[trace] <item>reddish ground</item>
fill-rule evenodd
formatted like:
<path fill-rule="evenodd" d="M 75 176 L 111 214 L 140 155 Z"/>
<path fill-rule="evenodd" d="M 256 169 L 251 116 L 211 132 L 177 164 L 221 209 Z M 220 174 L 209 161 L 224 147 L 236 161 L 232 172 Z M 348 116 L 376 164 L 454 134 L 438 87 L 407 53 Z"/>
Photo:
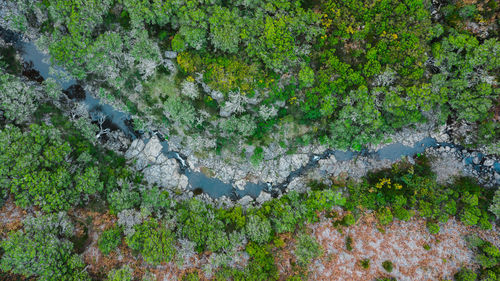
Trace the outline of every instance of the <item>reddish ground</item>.
<path fill-rule="evenodd" d="M 424 220 L 420 218 L 413 218 L 408 222 L 396 221 L 380 230 L 377 229 L 377 222 L 373 215 L 366 215 L 354 225 L 348 228 L 343 228 L 342 233 L 332 225 L 331 220 L 326 219 L 319 223 L 310 226 L 316 238 L 323 248 L 324 254 L 320 259 L 314 262 L 310 269 L 310 280 L 371 280 L 384 276 L 391 276 L 400 280 L 440 280 L 451 277 L 461 266 L 470 266 L 473 262 L 473 252 L 468 248 L 463 238 L 467 234 L 474 233 L 498 246 L 500 244 L 500 240 L 497 230 L 481 231 L 476 228 L 464 226 L 461 222 L 451 219 L 446 224 L 441 226 L 440 234 L 432 235 L 427 231 Z M 391 261 L 394 267 L 392 272 L 388 273 L 383 269 L 382 263 L 387 260 Z M 352 251 L 347 251 L 345 242 L 348 234 L 353 240 Z M 370 269 L 361 268 L 360 261 L 364 259 L 370 259 Z M 424 245 L 430 246 L 429 250 L 424 249 Z"/>

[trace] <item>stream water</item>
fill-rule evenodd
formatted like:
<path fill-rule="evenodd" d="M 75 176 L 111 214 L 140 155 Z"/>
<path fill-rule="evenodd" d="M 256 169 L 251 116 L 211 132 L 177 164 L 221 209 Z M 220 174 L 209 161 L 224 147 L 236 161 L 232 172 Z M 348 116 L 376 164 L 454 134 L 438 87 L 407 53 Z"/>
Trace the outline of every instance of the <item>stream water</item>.
<path fill-rule="evenodd" d="M 181 172 L 189 178 L 189 187 L 195 194 L 203 192 L 214 198 L 226 196 L 235 200 L 246 195 L 256 198 L 262 190 L 277 195 L 279 190 L 283 191 L 292 180 L 318 165 L 318 161 L 334 155 L 338 161 L 347 161 L 359 156 L 366 156 L 381 159 L 397 160 L 404 156 L 410 156 L 424 152 L 427 147 L 446 146 L 456 147 L 455 145 L 446 143 L 438 143 L 432 138 L 425 138 L 411 147 L 398 143 L 392 144 L 374 152 L 363 151 L 359 152 L 332 150 L 328 150 L 321 154 L 315 155 L 310 155 L 308 164 L 291 173 L 284 182 L 273 186 L 267 183 L 248 183 L 243 190 L 239 190 L 231 184 L 225 183 L 218 179 L 208 177 L 204 174 L 190 170 L 185 162 L 185 157 L 174 151 L 169 150 L 167 141 L 159 134 L 163 147 L 162 152 L 169 158 L 174 158 L 178 161 L 181 168 Z M 55 66 L 51 67 L 50 56 L 38 50 L 34 43 L 22 41 L 18 35 L 0 27 L 0 36 L 6 41 L 14 44 L 17 49 L 21 51 L 23 59 L 31 70 L 36 70 L 43 79 L 53 78 L 60 84 L 68 96 L 85 104 L 94 122 L 101 116 L 106 116 L 107 126 L 111 129 L 124 131 L 125 135 L 132 139 L 140 137 L 139 133 L 133 130 L 131 119 L 129 115 L 116 109 L 109 105 L 102 103 L 100 99 L 94 97 L 80 86 L 74 78 L 65 79 L 60 76 L 69 76 L 65 69 Z M 473 165 L 475 169 L 482 169 L 481 165 L 475 165 L 470 157 L 465 159 L 467 163 Z M 500 163 L 496 162 L 494 166 L 495 170 L 500 173 Z"/>

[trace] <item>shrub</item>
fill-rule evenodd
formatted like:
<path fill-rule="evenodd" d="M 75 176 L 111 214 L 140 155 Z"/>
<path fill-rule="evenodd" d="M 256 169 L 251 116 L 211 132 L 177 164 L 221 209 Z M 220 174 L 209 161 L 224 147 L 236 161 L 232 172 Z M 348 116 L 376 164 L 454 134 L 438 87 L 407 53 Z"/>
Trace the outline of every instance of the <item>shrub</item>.
<path fill-rule="evenodd" d="M 404 221 L 408 221 L 411 217 L 411 212 L 405 209 L 400 207 L 401 208 L 395 208 L 393 212 L 394 212 L 394 216 L 398 219 Z"/>
<path fill-rule="evenodd" d="M 206 249 L 213 251 L 218 251 L 223 248 L 229 246 L 229 241 L 228 236 L 224 228 L 224 223 L 216 217 L 212 207 L 197 199 L 192 199 L 184 202 L 178 209 L 178 225 L 181 226 L 179 232 L 180 236 L 196 243 L 196 249 L 199 253 Z"/>
<path fill-rule="evenodd" d="M 3 111 L 3 115 L 8 119 L 18 123 L 22 123 L 28 120 L 38 107 L 38 99 L 36 90 L 24 83 L 18 78 L 12 75 L 5 73 L 0 74 L 0 110 Z"/>
<path fill-rule="evenodd" d="M 392 272 L 393 268 L 393 263 L 391 261 L 387 260 L 382 263 L 382 267 L 388 272 Z"/>
<path fill-rule="evenodd" d="M 4 252 L 0 261 L 0 270 L 31 277 L 36 276 L 40 280 L 44 281 L 55 280 L 66 280 L 73 281 L 86 280 L 91 281 L 85 269 L 85 265 L 78 255 L 72 253 L 73 245 L 69 240 L 73 228 L 66 215 L 53 214 L 43 216 L 37 218 L 29 217 L 25 220 L 25 231 L 19 231 L 10 233 L 7 239 L 0 242 L 0 247 Z"/>
<path fill-rule="evenodd" d="M 475 281 L 477 277 L 477 274 L 473 271 L 471 269 L 463 268 L 456 274 L 455 275 L 455 279 L 458 281 Z"/>
<path fill-rule="evenodd" d="M 246 246 L 246 251 L 249 255 L 251 259 L 248 264 L 244 271 L 244 276 L 237 274 L 241 277 L 235 280 L 278 280 L 278 271 L 274 261 L 274 258 L 270 251 L 268 246 L 264 246 L 251 242 Z"/>
<path fill-rule="evenodd" d="M 430 221 L 427 221 L 426 224 L 427 228 L 431 234 L 435 234 L 439 233 L 440 228 L 438 224 Z"/>
<path fill-rule="evenodd" d="M 495 215 L 497 219 L 500 219 L 500 188 L 498 188 L 495 193 L 494 197 L 489 208 L 490 211 Z"/>
<path fill-rule="evenodd" d="M 101 252 L 106 255 L 115 250 L 121 243 L 121 232 L 122 232 L 121 228 L 117 227 L 114 227 L 104 231 L 103 232 L 100 237 L 98 242 L 98 246 Z"/>
<path fill-rule="evenodd" d="M 390 209 L 387 206 L 386 208 L 382 208 L 378 210 L 376 214 L 377 218 L 381 225 L 386 225 L 392 222 L 393 220 L 393 216 Z"/>
<path fill-rule="evenodd" d="M 184 40 L 180 34 L 176 34 L 173 38 L 171 42 L 171 46 L 173 51 L 178 52 L 183 52 L 185 49 L 186 48 Z"/>
<path fill-rule="evenodd" d="M 162 262 L 169 262 L 173 258 L 175 251 L 175 238 L 173 233 L 161 226 L 154 220 L 144 222 L 143 224 L 134 227 L 136 231 L 131 235 L 126 237 L 126 241 L 129 247 L 135 251 L 139 252 L 143 257 L 145 261 L 151 264 L 156 265 Z"/>
<path fill-rule="evenodd" d="M 19 128 L 12 126 L 7 126 L 0 131 L 0 183 L 3 188 L 9 189 L 14 196 L 16 203 L 24 208 L 37 204 L 42 210 L 47 212 L 67 209 L 81 202 L 83 195 L 88 196 L 102 190 L 102 183 L 98 180 L 99 171 L 93 168 L 87 168 L 82 175 L 75 167 L 85 169 L 75 161 L 79 151 L 74 151 L 69 143 L 63 140 L 62 132 L 51 125 L 43 125 L 32 124 L 27 132 L 22 132 Z"/>
<path fill-rule="evenodd" d="M 349 234 L 346 238 L 345 242 L 346 248 L 348 251 L 352 251 L 353 248 L 352 247 L 353 240 L 351 236 Z"/>
<path fill-rule="evenodd" d="M 295 251 L 295 255 L 299 265 L 306 266 L 310 263 L 312 259 L 316 258 L 322 254 L 322 250 L 320 245 L 316 241 L 313 237 L 308 235 L 302 234 L 298 236 L 298 240 Z"/>
<path fill-rule="evenodd" d="M 111 212 L 115 214 L 127 209 L 132 209 L 138 206 L 141 200 L 140 195 L 137 191 L 133 190 L 126 185 L 124 185 L 120 190 L 116 190 L 112 192 L 108 195 L 108 201 Z"/>
<path fill-rule="evenodd" d="M 132 276 L 133 270 L 127 265 L 126 265 L 119 269 L 114 269 L 108 273 L 108 277 L 105 281 L 132 281 L 133 279 L 133 274 Z"/>
<path fill-rule="evenodd" d="M 367 269 L 371 268 L 370 267 L 370 260 L 368 259 L 362 259 L 360 263 L 362 268 Z"/>
<path fill-rule="evenodd" d="M 350 226 L 354 224 L 355 224 L 355 220 L 354 216 L 350 213 L 346 214 L 343 218 L 342 223 L 346 226 Z"/>
<path fill-rule="evenodd" d="M 257 215 L 251 215 L 248 217 L 248 221 L 246 225 L 246 233 L 249 239 L 254 242 L 262 244 L 268 242 L 271 237 L 271 225 L 270 221 L 266 218 L 262 218 Z"/>

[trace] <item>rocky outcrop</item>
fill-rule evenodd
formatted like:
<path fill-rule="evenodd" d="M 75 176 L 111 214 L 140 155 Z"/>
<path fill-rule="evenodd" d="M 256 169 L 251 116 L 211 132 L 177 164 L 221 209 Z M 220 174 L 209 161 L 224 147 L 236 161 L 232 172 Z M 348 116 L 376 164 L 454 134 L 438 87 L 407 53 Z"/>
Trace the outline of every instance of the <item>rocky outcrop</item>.
<path fill-rule="evenodd" d="M 133 141 L 130 147 L 125 154 L 125 157 L 130 161 L 135 163 L 134 168 L 143 172 L 145 181 L 151 184 L 156 184 L 163 187 L 173 189 L 179 188 L 185 190 L 188 185 L 188 178 L 184 175 L 180 173 L 179 165 L 175 159 L 169 159 L 162 153 L 163 147 L 157 136 L 155 135 L 146 143 L 141 139 L 137 139 Z"/>

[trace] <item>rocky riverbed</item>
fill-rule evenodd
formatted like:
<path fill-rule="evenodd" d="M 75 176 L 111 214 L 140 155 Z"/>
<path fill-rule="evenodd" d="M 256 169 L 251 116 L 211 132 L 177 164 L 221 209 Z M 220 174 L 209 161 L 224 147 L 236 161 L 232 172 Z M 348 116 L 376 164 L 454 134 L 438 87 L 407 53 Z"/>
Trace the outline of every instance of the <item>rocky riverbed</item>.
<path fill-rule="evenodd" d="M 103 140 L 105 146 L 125 155 L 135 169 L 142 172 L 146 181 L 173 190 L 186 193 L 190 196 L 194 195 L 194 190 L 201 187 L 190 184 L 187 171 L 193 173 L 204 174 L 206 178 L 198 178 L 198 182 L 204 180 L 218 179 L 217 184 L 206 184 L 202 197 L 212 201 L 206 194 L 209 188 L 224 188 L 223 192 L 217 192 L 222 201 L 227 202 L 228 196 L 244 205 L 254 202 L 261 203 L 270 199 L 272 195 L 277 196 L 289 190 L 305 191 L 310 180 L 320 180 L 328 182 L 337 177 L 359 179 L 371 170 L 386 168 L 403 157 L 412 163 L 415 152 L 424 151 L 433 158 L 433 168 L 436 172 L 439 180 L 445 182 L 452 176 L 460 174 L 476 177 L 485 185 L 493 187 L 498 186 L 500 180 L 498 159 L 493 156 L 485 156 L 477 151 L 468 151 L 449 143 L 456 139 L 454 129 L 445 125 L 435 127 L 436 122 L 430 122 L 410 127 L 386 136 L 386 143 L 370 146 L 362 153 L 345 152 L 343 157 L 336 157 L 336 152 L 318 144 L 312 144 L 298 148 L 293 154 L 275 142 L 264 148 L 263 159 L 256 167 L 247 160 L 255 148 L 246 144 L 240 144 L 241 151 L 246 151 L 246 160 L 237 153 L 223 151 L 220 156 L 210 151 L 201 156 L 199 150 L 211 151 L 205 147 L 213 143 L 213 139 L 204 138 L 200 136 L 170 135 L 168 128 L 149 125 L 148 130 L 141 138 L 133 140 L 130 134 L 126 134 L 121 130 L 127 126 L 116 126 L 117 130 L 109 132 Z M 96 106 L 99 101 L 92 97 L 96 92 L 92 85 L 83 86 L 89 99 L 73 102 L 75 106 L 67 114 L 94 119 L 90 113 L 78 109 L 87 106 L 88 100 L 92 100 L 93 108 L 97 110 L 107 109 L 110 122 L 124 123 L 124 114 L 107 104 Z M 26 60 L 31 56 L 47 56 L 35 48 L 31 48 L 28 55 L 24 55 Z M 41 60 L 33 66 L 36 71 L 40 67 L 48 67 L 48 60 Z M 170 137 L 167 146 L 153 131 Z M 418 147 L 419 142 L 431 138 L 433 143 L 422 143 L 423 147 Z M 170 62 L 174 54 L 167 53 L 165 59 L 166 63 Z M 256 190 L 251 197 L 247 191 L 251 185 Z"/>

